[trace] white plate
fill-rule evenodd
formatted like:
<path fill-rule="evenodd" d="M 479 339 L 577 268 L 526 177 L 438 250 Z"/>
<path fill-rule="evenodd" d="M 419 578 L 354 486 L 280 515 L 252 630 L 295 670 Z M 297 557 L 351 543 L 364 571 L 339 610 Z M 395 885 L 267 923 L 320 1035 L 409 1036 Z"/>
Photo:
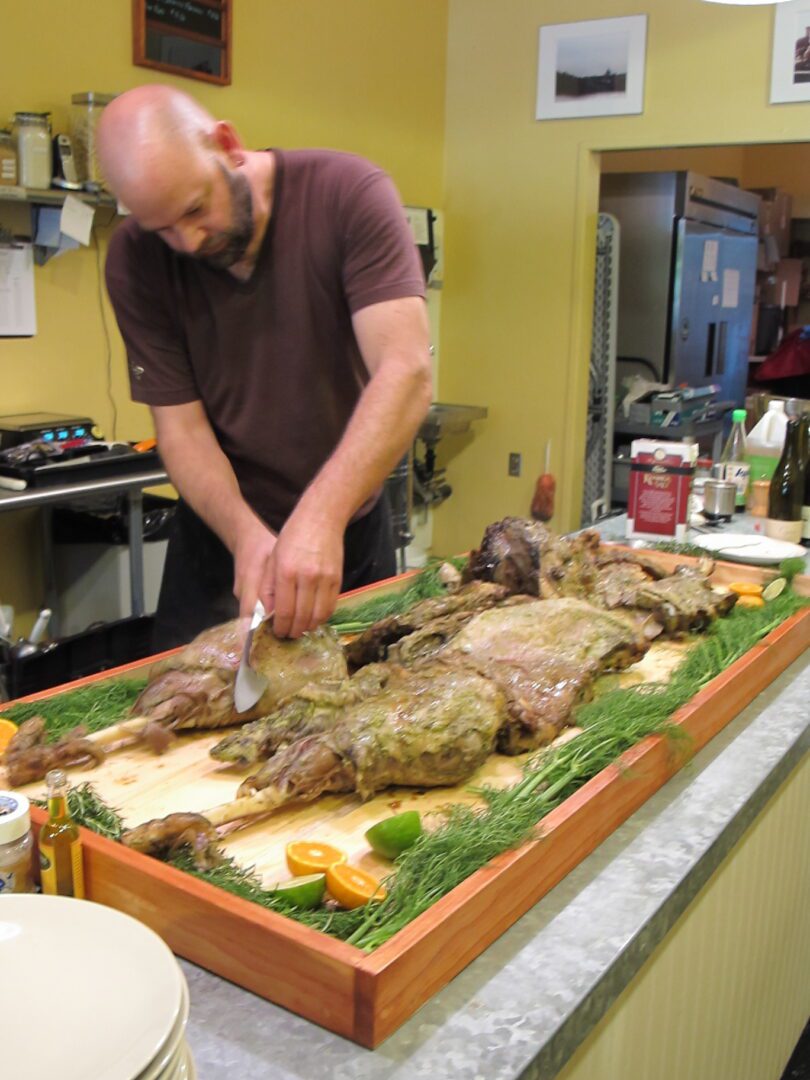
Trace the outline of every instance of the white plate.
<path fill-rule="evenodd" d="M 136 1080 L 166 1080 L 173 1075 L 172 1070 L 178 1070 L 180 1060 L 183 1056 L 184 1036 L 190 1008 L 190 1000 L 186 981 L 181 970 L 181 981 L 182 997 L 180 1009 L 176 1021 L 168 1038 L 144 1072 L 138 1074 Z"/>
<path fill-rule="evenodd" d="M 758 535 L 739 533 L 721 533 L 713 535 L 701 535 L 693 541 L 716 555 L 721 559 L 758 565 L 767 565 L 776 564 L 787 558 L 798 557 L 804 558 L 809 552 L 803 546 Z"/>
<path fill-rule="evenodd" d="M 17 1080 L 41 1080 L 49 1075 L 64 1080 L 131 1080 L 149 1067 L 174 1030 L 183 1001 L 183 977 L 175 958 L 161 939 L 139 921 L 103 905 L 62 897 L 17 894 L 0 898 L 0 967 L 4 988 L 2 1011 L 2 1073 Z M 60 1003 L 70 1014 L 70 1046 L 67 1052 L 64 1040 L 48 1036 L 48 1013 Z"/>

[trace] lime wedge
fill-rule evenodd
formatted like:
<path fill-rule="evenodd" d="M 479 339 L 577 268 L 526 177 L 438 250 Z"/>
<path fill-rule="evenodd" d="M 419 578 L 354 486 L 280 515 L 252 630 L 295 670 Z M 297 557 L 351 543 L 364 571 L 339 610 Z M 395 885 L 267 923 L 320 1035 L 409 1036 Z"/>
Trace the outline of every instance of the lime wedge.
<path fill-rule="evenodd" d="M 767 602 L 772 600 L 779 596 L 783 592 L 787 585 L 787 579 L 784 577 L 780 577 L 769 583 L 763 590 L 761 594 L 762 598 Z"/>
<path fill-rule="evenodd" d="M 322 902 L 326 889 L 326 874 L 320 873 L 293 878 L 288 881 L 280 883 L 267 892 L 301 908 L 309 910 L 318 907 Z"/>
<path fill-rule="evenodd" d="M 419 813 L 415 811 L 407 811 L 401 814 L 380 821 L 366 831 L 365 836 L 373 850 L 386 858 L 394 859 L 413 844 L 423 832 Z"/>

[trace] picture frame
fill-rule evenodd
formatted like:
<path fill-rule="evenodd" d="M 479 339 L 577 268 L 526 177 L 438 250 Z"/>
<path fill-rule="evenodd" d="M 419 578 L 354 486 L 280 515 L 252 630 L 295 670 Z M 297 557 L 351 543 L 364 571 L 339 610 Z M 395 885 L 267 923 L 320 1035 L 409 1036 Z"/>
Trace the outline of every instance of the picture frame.
<path fill-rule="evenodd" d="M 774 26 L 771 73 L 770 104 L 810 101 L 810 0 L 792 0 L 777 6 L 774 12 Z"/>
<path fill-rule="evenodd" d="M 132 0 L 133 39 L 133 64 L 222 86 L 231 85 L 232 0 Z"/>
<path fill-rule="evenodd" d="M 643 110 L 647 29 L 647 15 L 638 15 L 541 26 L 539 32 L 536 119 L 541 120 L 641 114 Z"/>

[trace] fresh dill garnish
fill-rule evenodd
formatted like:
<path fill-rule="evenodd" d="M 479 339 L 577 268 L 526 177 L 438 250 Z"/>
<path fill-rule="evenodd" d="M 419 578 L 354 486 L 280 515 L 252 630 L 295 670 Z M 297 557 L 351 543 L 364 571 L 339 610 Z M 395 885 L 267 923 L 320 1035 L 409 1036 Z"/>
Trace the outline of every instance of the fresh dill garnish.
<path fill-rule="evenodd" d="M 449 563 L 459 570 L 463 570 L 467 562 L 467 557 L 456 557 L 444 560 L 432 560 L 403 591 L 370 599 L 357 604 L 340 607 L 328 621 L 338 634 L 357 633 L 367 629 L 380 619 L 401 614 L 410 609 L 418 601 L 443 595 L 448 591 L 440 578 L 440 569 L 443 563 Z"/>
<path fill-rule="evenodd" d="M 2 710 L 2 716 L 19 725 L 34 716 L 41 716 L 45 721 L 49 741 L 53 743 L 79 725 L 84 726 L 89 733 L 103 729 L 125 718 L 130 708 L 146 684 L 148 680 L 144 677 L 99 681 L 62 694 L 36 701 L 13 704 Z"/>

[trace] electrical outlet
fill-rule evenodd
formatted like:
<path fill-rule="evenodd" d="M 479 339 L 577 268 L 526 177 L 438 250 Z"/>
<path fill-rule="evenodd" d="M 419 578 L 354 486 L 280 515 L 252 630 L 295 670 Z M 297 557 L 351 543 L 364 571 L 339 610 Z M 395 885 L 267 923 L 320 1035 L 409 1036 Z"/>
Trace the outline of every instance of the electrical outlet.
<path fill-rule="evenodd" d="M 521 474 L 522 462 L 522 455 L 516 451 L 509 454 L 508 471 L 508 475 L 514 477 L 519 477 Z"/>

